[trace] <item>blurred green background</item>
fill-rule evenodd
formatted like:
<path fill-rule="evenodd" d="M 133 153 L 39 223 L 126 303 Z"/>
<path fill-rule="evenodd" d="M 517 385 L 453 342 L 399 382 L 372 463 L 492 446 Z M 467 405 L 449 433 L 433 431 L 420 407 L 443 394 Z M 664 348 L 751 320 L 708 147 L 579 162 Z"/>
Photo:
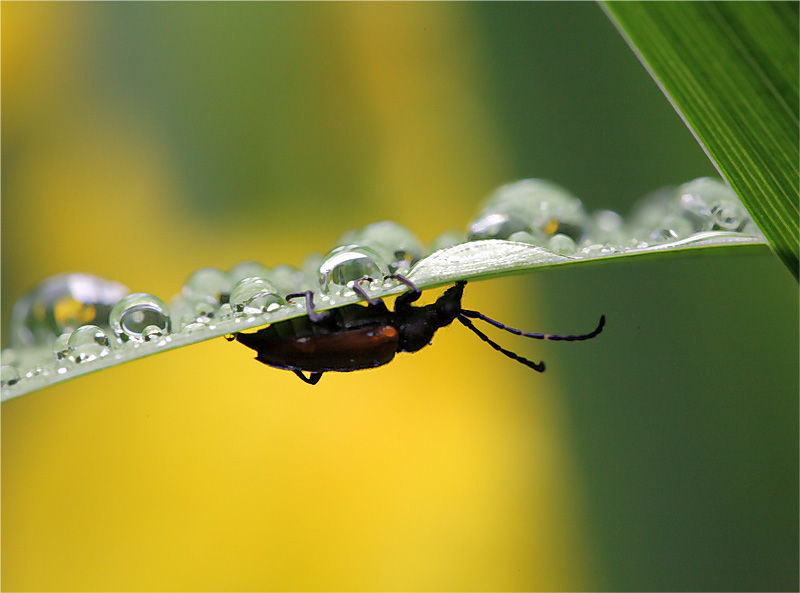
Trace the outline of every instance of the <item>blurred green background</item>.
<path fill-rule="evenodd" d="M 533 331 L 584 332 L 605 312 L 609 324 L 600 339 L 583 344 L 505 344 L 549 365 L 540 376 L 497 355 L 456 327 L 440 332 L 433 347 L 374 371 L 326 376 L 316 388 L 252 361 L 248 349 L 219 340 L 152 357 L 9 402 L 2 407 L 2 588 L 8 590 L 797 590 L 798 586 L 798 286 L 766 249 L 751 249 L 738 256 L 703 254 L 544 272 L 469 285 L 464 305 Z M 72 270 L 95 273 L 168 300 L 194 269 L 252 260 L 299 265 L 307 253 L 328 251 L 342 232 L 381 219 L 396 219 L 428 242 L 448 227 L 464 228 L 484 195 L 503 183 L 523 177 L 546 177 L 574 191 L 589 209 L 612 208 L 624 214 L 635 200 L 655 188 L 715 173 L 698 144 L 597 6 L 592 3 L 4 3 L 2 9 L 2 322 L 6 328 L 12 304 L 25 290 L 51 274 Z"/>

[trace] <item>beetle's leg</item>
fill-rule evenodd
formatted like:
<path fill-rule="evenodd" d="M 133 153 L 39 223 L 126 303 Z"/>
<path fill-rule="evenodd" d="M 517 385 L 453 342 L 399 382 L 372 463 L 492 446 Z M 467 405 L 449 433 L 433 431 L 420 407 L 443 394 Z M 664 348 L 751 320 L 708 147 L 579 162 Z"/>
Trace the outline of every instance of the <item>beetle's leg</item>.
<path fill-rule="evenodd" d="M 413 282 L 401 275 L 397 274 L 391 274 L 385 278 L 397 280 L 411 289 L 411 292 L 407 292 L 400 295 L 395 302 L 395 307 L 404 307 L 409 305 L 419 299 L 421 295 L 421 291 Z"/>
<path fill-rule="evenodd" d="M 306 298 L 306 303 L 307 315 L 312 322 L 318 322 L 324 319 L 328 316 L 328 312 L 317 313 L 314 309 L 313 296 L 313 292 L 309 290 L 301 293 L 292 293 L 286 296 L 286 300 L 302 296 Z"/>
<path fill-rule="evenodd" d="M 505 349 L 493 341 L 475 327 L 472 323 L 466 316 L 460 314 L 456 317 L 461 323 L 476 334 L 479 338 L 487 343 L 493 348 L 506 356 L 531 368 L 539 372 L 545 372 L 545 365 L 543 361 L 538 363 L 525 358 L 511 351 Z"/>
<path fill-rule="evenodd" d="M 295 370 L 294 373 L 302 380 L 306 383 L 312 385 L 316 385 L 320 379 L 323 373 L 321 372 L 311 372 L 307 378 L 300 370 Z"/>
<path fill-rule="evenodd" d="M 379 299 L 373 298 L 367 293 L 365 289 L 360 286 L 360 283 L 365 281 L 370 282 L 374 280 L 369 277 L 362 277 L 354 282 L 353 286 L 353 290 L 360 296 L 369 303 L 370 306 L 377 306 L 383 302 Z"/>

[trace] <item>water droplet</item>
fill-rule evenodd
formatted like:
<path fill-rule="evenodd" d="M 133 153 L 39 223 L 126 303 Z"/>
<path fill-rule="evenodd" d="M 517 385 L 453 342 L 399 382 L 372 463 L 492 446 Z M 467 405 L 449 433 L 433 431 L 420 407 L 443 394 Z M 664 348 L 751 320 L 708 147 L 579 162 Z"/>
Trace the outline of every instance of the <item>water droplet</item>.
<path fill-rule="evenodd" d="M 171 330 L 171 320 L 169 310 L 163 301 L 152 295 L 145 293 L 135 293 L 125 297 L 112 309 L 109 320 L 114 333 L 123 341 L 142 342 L 146 339 L 142 332 L 150 326 L 154 326 L 165 334 Z"/>
<path fill-rule="evenodd" d="M 312 253 L 305 257 L 301 265 L 301 269 L 303 276 L 303 282 L 296 292 L 301 292 L 308 289 L 316 288 L 319 284 L 319 273 L 320 267 L 323 261 L 323 256 L 318 253 Z"/>
<path fill-rule="evenodd" d="M 144 341 L 151 341 L 162 337 L 165 333 L 164 329 L 157 325 L 153 324 L 149 325 L 142 330 L 141 334 Z"/>
<path fill-rule="evenodd" d="M 31 346 L 37 344 L 50 344 L 62 333 L 73 330 L 83 324 L 90 323 L 104 327 L 108 327 L 110 311 L 114 304 L 130 292 L 122 284 L 86 274 L 69 273 L 56 275 L 45 280 L 32 290 L 21 297 L 14 306 L 10 322 L 9 343 L 12 347 Z"/>
<path fill-rule="evenodd" d="M 198 321 L 206 322 L 213 318 L 219 305 L 216 301 L 209 297 L 205 300 L 190 301 L 188 304 L 192 311 L 193 318 Z"/>
<path fill-rule="evenodd" d="M 679 203 L 683 215 L 693 222 L 697 231 L 706 230 L 719 230 L 738 231 L 742 229 L 750 217 L 734 192 L 725 184 L 718 180 L 710 178 L 699 178 L 682 185 L 678 188 L 676 199 Z"/>
<path fill-rule="evenodd" d="M 539 179 L 526 179 L 502 186 L 493 192 L 485 202 L 478 216 L 470 226 L 470 239 L 487 238 L 495 238 L 504 239 L 519 231 L 526 231 L 536 236 L 540 234 L 550 237 L 558 233 L 566 234 L 577 241 L 582 237 L 587 220 L 587 216 L 580 200 L 558 185 Z"/>
<path fill-rule="evenodd" d="M 217 302 L 224 301 L 224 297 L 229 294 L 232 284 L 231 278 L 224 272 L 216 268 L 204 268 L 193 273 L 186 281 L 181 292 L 188 300 L 205 300 L 210 298 Z"/>
<path fill-rule="evenodd" d="M 542 246 L 548 245 L 548 241 L 542 237 L 543 238 L 538 238 L 531 233 L 527 231 L 517 231 L 507 238 L 510 241 L 525 243 L 533 245 L 537 245 Z"/>
<path fill-rule="evenodd" d="M 333 291 L 340 292 L 360 278 L 367 277 L 382 281 L 385 276 L 389 274 L 388 266 L 377 252 L 367 247 L 354 245 L 346 245 L 333 250 L 326 255 L 319 269 L 319 284 L 324 294 Z"/>
<path fill-rule="evenodd" d="M 53 350 L 56 360 L 62 360 L 67 358 L 69 355 L 68 343 L 72 333 L 70 330 L 59 335 L 54 342 L 53 346 Z"/>
<path fill-rule="evenodd" d="M 690 222 L 684 218 L 675 215 L 669 216 L 658 225 L 649 234 L 646 239 L 650 244 L 654 244 L 672 241 L 689 237 L 694 234 L 694 228 Z"/>
<path fill-rule="evenodd" d="M 195 333 L 199 331 L 208 329 L 207 324 L 199 322 L 193 322 L 186 325 L 182 330 L 183 333 L 190 334 Z"/>
<path fill-rule="evenodd" d="M 467 238 L 466 234 L 462 231 L 451 229 L 439 235 L 432 243 L 430 247 L 430 252 L 466 242 Z"/>
<path fill-rule="evenodd" d="M 269 271 L 267 267 L 260 263 L 255 261 L 245 261 L 237 264 L 230 270 L 228 274 L 233 284 L 245 278 L 256 277 L 266 278 Z"/>
<path fill-rule="evenodd" d="M 570 236 L 559 233 L 550 238 L 549 243 L 549 249 L 554 252 L 567 255 L 575 253 L 577 248 L 575 241 Z"/>
<path fill-rule="evenodd" d="M 217 313 L 217 318 L 222 320 L 229 319 L 233 317 L 233 311 L 231 305 L 228 303 L 222 305 Z"/>
<path fill-rule="evenodd" d="M 601 210 L 593 213 L 590 218 L 589 225 L 584 241 L 595 243 L 621 244 L 627 239 L 624 229 L 624 219 L 617 213 L 610 210 Z"/>
<path fill-rule="evenodd" d="M 650 242 L 660 242 L 688 237 L 697 232 L 718 230 L 731 231 L 742 231 L 750 218 L 743 206 L 731 189 L 719 180 L 708 178 L 699 178 L 684 184 L 677 188 L 663 188 L 649 195 L 638 204 L 631 217 L 631 226 L 634 237 Z"/>
<path fill-rule="evenodd" d="M 86 325 L 75 330 L 70 337 L 68 343 L 69 358 L 75 362 L 87 362 L 106 355 L 110 352 L 110 344 L 107 334 L 99 327 L 95 325 Z"/>
<path fill-rule="evenodd" d="M 267 280 L 273 285 L 273 289 L 280 294 L 287 294 L 301 291 L 305 282 L 304 273 L 290 265 L 283 264 L 275 267 L 268 271 L 266 275 L 258 276 Z"/>
<path fill-rule="evenodd" d="M 748 220 L 744 225 L 741 231 L 744 234 L 755 237 L 763 237 L 763 235 L 756 225 L 752 220 Z"/>
<path fill-rule="evenodd" d="M 3 386 L 10 386 L 16 384 L 20 379 L 20 375 L 16 367 L 10 364 L 2 364 L 0 367 L 0 383 Z"/>
<path fill-rule="evenodd" d="M 737 231 L 743 229 L 749 220 L 749 216 L 744 207 L 740 202 L 731 202 L 715 205 L 712 209 L 712 213 L 715 226 L 722 230 Z"/>
<path fill-rule="evenodd" d="M 531 224 L 524 219 L 516 215 L 508 213 L 490 212 L 485 212 L 469 225 L 469 240 L 484 239 L 506 239 L 515 233 L 531 230 Z"/>
<path fill-rule="evenodd" d="M 392 272 L 402 272 L 408 269 L 425 254 L 425 249 L 417 237 L 409 230 L 393 221 L 381 221 L 366 226 L 361 229 L 347 232 L 337 241 L 341 245 L 362 245 L 370 248 L 380 255 L 383 261 L 387 262 Z"/>
<path fill-rule="evenodd" d="M 279 295 L 274 285 L 263 278 L 253 277 L 240 280 L 232 289 L 229 302 L 234 313 L 253 315 L 272 310 L 286 303 Z"/>

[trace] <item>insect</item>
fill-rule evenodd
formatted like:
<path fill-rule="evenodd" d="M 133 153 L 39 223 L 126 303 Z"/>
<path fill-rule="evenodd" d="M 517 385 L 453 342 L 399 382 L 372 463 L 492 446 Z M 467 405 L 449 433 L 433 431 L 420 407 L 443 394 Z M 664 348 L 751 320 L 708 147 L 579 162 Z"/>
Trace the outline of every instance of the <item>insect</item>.
<path fill-rule="evenodd" d="M 472 320 L 481 320 L 513 334 L 535 339 L 571 341 L 582 341 L 596 337 L 604 328 L 605 316 L 601 316 L 599 324 L 595 330 L 587 334 L 565 336 L 524 332 L 507 326 L 480 313 L 462 308 L 461 302 L 466 281 L 459 281 L 432 304 L 425 306 L 414 306 L 422 292 L 408 279 L 399 275 L 388 276 L 406 285 L 410 290 L 397 297 L 393 311 L 389 310 L 383 301 L 369 296 L 360 284 L 370 278 L 363 278 L 353 284 L 353 289 L 369 304 L 365 306 L 358 304 L 348 305 L 326 312 L 315 312 L 312 291 L 287 295 L 287 300 L 300 297 L 305 297 L 307 316 L 274 323 L 256 333 L 236 333 L 236 340 L 257 352 L 256 360 L 273 367 L 292 371 L 307 384 L 315 385 L 326 371 L 346 372 L 377 367 L 389 363 L 397 352 L 416 352 L 430 343 L 437 330 L 457 320 L 500 353 L 539 372 L 546 370 L 543 362 L 534 362 L 503 348 L 475 327 Z"/>

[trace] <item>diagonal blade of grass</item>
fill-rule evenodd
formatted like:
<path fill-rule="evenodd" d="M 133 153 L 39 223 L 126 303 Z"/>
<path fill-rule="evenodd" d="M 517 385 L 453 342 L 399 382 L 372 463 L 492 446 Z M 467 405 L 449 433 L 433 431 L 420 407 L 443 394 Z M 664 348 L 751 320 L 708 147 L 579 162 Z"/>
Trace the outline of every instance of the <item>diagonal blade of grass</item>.
<path fill-rule="evenodd" d="M 693 132 L 719 171 L 740 198 L 774 250 L 797 279 L 798 275 L 798 177 L 798 22 L 799 4 L 795 2 L 613 2 L 601 4 Z"/>

